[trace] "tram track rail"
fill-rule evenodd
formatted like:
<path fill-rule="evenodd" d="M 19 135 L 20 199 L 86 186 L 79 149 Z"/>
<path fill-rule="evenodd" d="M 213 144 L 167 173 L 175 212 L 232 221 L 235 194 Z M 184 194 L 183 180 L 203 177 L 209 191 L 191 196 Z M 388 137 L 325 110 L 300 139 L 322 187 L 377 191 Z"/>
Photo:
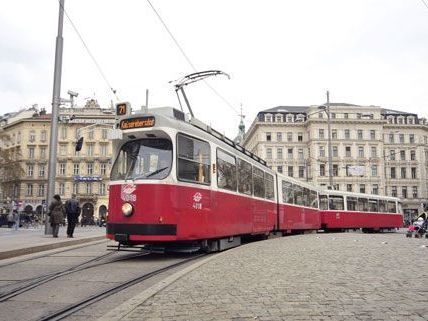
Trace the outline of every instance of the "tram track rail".
<path fill-rule="evenodd" d="M 97 263 L 99 261 L 109 257 L 117 253 L 118 252 L 110 252 L 91 259 L 85 262 L 74 265 L 64 270 L 50 273 L 33 278 L 22 280 L 17 283 L 12 284 L 4 286 L 4 288 L 16 286 L 18 284 L 24 284 L 21 286 L 15 287 L 11 290 L 0 293 L 0 303 L 7 301 L 14 297 L 29 291 L 39 286 L 56 279 L 67 275 L 85 270 L 96 267 L 121 261 L 132 259 L 138 257 L 144 256 L 150 254 L 149 252 L 137 253 L 138 254 L 129 255 L 105 262 L 101 262 Z"/>
<path fill-rule="evenodd" d="M 198 259 L 207 255 L 208 254 L 202 254 L 195 256 L 153 271 L 140 275 L 122 283 L 116 286 L 111 287 L 108 289 L 99 292 L 65 307 L 56 311 L 46 315 L 38 319 L 38 321 L 47 321 L 62 320 L 67 317 L 73 315 L 73 314 L 86 308 L 93 304 L 98 302 L 110 296 L 120 292 L 132 286 L 156 276 L 160 274 L 171 270 L 185 264 Z"/>

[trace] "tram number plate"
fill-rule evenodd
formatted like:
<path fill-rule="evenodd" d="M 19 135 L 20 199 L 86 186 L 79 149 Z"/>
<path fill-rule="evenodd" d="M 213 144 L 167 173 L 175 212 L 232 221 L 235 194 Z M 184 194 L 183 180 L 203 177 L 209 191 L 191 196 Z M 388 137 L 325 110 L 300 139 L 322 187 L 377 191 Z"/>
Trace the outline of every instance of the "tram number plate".
<path fill-rule="evenodd" d="M 115 241 L 121 242 L 126 241 L 130 240 L 129 239 L 129 235 L 127 234 L 115 234 Z"/>

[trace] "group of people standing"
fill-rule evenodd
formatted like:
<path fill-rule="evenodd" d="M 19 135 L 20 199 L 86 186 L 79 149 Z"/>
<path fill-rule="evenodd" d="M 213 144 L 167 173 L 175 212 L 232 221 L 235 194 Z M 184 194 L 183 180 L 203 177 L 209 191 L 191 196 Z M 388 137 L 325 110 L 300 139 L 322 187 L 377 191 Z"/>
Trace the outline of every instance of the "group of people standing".
<path fill-rule="evenodd" d="M 68 221 L 67 230 L 67 238 L 73 238 L 74 229 L 78 221 L 81 210 L 77 199 L 75 194 L 73 194 L 71 199 L 66 201 L 65 206 L 62 202 L 60 195 L 56 194 L 53 198 L 53 200 L 50 204 L 48 210 L 49 221 L 53 231 L 53 237 L 56 238 L 58 237 L 59 229 L 60 226 L 63 222 L 65 217 L 67 217 L 67 223 Z"/>

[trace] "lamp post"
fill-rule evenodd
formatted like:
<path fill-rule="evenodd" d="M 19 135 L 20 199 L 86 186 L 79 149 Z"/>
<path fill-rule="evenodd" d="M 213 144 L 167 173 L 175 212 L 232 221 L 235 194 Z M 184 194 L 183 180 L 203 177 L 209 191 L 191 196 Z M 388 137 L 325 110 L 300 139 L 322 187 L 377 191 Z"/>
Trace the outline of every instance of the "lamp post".
<path fill-rule="evenodd" d="M 318 108 L 322 110 L 326 113 L 327 117 L 327 121 L 328 131 L 327 136 L 328 134 L 328 165 L 329 179 L 329 183 L 331 190 L 333 187 L 333 171 L 332 154 L 331 133 L 331 121 L 330 106 L 329 95 L 329 91 L 327 91 L 326 94 L 327 98 L 327 102 L 326 105 L 322 105 L 318 107 Z"/>

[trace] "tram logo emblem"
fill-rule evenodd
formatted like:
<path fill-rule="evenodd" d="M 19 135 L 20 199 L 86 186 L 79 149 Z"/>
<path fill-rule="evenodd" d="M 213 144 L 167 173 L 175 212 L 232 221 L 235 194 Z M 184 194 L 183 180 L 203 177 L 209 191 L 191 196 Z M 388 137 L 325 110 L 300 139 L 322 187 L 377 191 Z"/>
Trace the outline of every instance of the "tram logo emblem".
<path fill-rule="evenodd" d="M 132 201 L 135 202 L 136 200 L 136 196 L 137 195 L 133 194 L 136 189 L 136 186 L 133 184 L 123 184 L 125 185 L 121 185 L 121 199 L 126 202 Z"/>
<path fill-rule="evenodd" d="M 202 199 L 202 194 L 198 192 L 193 195 L 193 200 L 194 202 L 192 207 L 195 209 L 200 209 L 198 210 L 202 209 L 202 203 L 200 203 Z"/>

